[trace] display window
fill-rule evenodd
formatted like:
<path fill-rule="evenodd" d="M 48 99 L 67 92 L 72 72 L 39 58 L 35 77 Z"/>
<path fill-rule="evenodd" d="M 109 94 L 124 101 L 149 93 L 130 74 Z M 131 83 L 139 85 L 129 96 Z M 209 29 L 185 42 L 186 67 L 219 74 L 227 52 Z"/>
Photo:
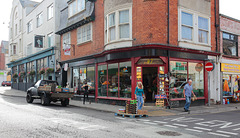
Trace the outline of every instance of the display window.
<path fill-rule="evenodd" d="M 238 94 L 240 89 L 239 84 L 240 86 L 240 81 L 238 75 L 224 74 L 223 75 L 223 81 L 222 79 L 223 86 L 222 84 L 223 88 L 223 98 L 232 97 L 238 95 L 237 92 Z"/>
<path fill-rule="evenodd" d="M 131 98 L 131 61 L 127 62 L 113 63 L 110 64 L 100 65 L 98 67 L 98 96 L 109 97 L 127 98 Z"/>
<path fill-rule="evenodd" d="M 188 81 L 188 80 L 192 80 L 192 85 L 194 94 L 198 97 L 204 97 L 204 70 L 203 63 L 199 62 L 190 62 L 174 61 L 170 61 L 170 98 L 184 98 L 183 92 L 185 84 L 186 85 Z"/>

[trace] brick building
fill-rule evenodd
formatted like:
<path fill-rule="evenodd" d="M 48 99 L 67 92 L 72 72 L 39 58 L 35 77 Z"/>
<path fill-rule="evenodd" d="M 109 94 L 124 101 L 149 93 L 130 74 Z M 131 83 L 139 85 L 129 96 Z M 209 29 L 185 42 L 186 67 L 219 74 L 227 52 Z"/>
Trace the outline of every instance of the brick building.
<path fill-rule="evenodd" d="M 1 41 L 0 50 L 0 83 L 1 85 L 2 81 L 6 81 L 7 79 L 7 72 L 8 72 L 6 67 L 5 60 L 5 55 L 8 54 L 8 41 Z"/>
<path fill-rule="evenodd" d="M 221 65 L 220 72 L 220 81 L 221 85 L 220 90 L 220 94 L 222 102 L 225 103 L 226 100 L 229 100 L 231 102 L 239 101 L 239 97 L 240 83 L 239 77 L 240 73 L 240 60 L 239 62 L 240 52 L 239 54 L 240 47 L 239 42 L 240 38 L 239 33 L 240 35 L 240 21 L 238 20 L 225 15 L 220 15 L 220 30 L 221 28 L 220 37 L 221 35 L 220 52 L 222 53 L 219 61 L 220 61 Z"/>
<path fill-rule="evenodd" d="M 185 0 L 122 0 L 87 0 L 70 0 L 67 6 L 62 10 L 61 17 L 61 24 L 57 34 L 61 35 L 61 63 L 63 68 L 62 73 L 62 81 L 63 87 L 68 81 L 77 94 L 81 94 L 83 83 L 87 82 L 91 87 L 90 92 L 94 95 L 96 100 L 100 102 L 110 103 L 114 102 L 120 104 L 129 99 L 133 99 L 137 81 L 143 83 L 146 96 L 146 104 L 151 105 L 155 100 L 155 95 L 165 94 L 174 106 L 181 106 L 184 102 L 182 91 L 184 86 L 189 79 L 193 80 L 194 93 L 197 95 L 199 100 L 193 104 L 201 105 L 208 102 L 208 81 L 213 81 L 208 79 L 207 73 L 204 69 L 205 63 L 211 60 L 215 63 L 219 54 L 218 50 L 219 42 L 219 0 L 191 0 L 193 1 Z"/>

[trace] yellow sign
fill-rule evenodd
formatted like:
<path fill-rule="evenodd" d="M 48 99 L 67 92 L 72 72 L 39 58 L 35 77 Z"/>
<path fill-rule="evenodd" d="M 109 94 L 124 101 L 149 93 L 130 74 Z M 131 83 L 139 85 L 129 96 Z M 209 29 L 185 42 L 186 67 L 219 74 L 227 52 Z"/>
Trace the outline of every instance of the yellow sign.
<path fill-rule="evenodd" d="M 230 64 L 222 63 L 221 66 L 221 71 L 224 72 L 231 72 L 240 73 L 240 65 L 234 64 Z"/>
<path fill-rule="evenodd" d="M 141 81 L 142 79 L 142 72 L 141 67 L 137 67 L 137 71 L 136 75 L 137 77 L 137 81 Z"/>

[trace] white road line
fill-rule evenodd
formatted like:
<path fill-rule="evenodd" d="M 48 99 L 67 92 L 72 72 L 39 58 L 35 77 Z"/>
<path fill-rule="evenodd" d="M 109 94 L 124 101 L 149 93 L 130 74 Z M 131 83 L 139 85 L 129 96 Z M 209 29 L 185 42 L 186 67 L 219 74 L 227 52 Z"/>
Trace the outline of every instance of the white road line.
<path fill-rule="evenodd" d="M 165 125 L 163 126 L 174 128 L 179 128 L 177 126 L 169 125 Z"/>
<path fill-rule="evenodd" d="M 202 130 L 211 131 L 212 129 L 203 128 L 201 127 L 195 127 L 193 128 Z"/>
<path fill-rule="evenodd" d="M 217 130 L 216 132 L 227 134 L 236 135 L 238 135 L 238 133 L 229 132 L 225 131 Z"/>
<path fill-rule="evenodd" d="M 201 132 L 200 133 L 204 131 L 192 129 L 186 128 L 185 130 L 197 132 Z"/>
<path fill-rule="evenodd" d="M 139 119 L 139 121 L 142 121 L 147 122 L 151 120 Z"/>
<path fill-rule="evenodd" d="M 228 135 L 220 134 L 218 133 L 208 132 L 208 134 L 220 136 L 225 137 L 231 137 Z"/>
<path fill-rule="evenodd" d="M 119 117 L 114 117 L 117 119 L 121 119 L 122 120 L 127 118 Z"/>
<path fill-rule="evenodd" d="M 173 123 L 175 124 L 172 125 L 183 127 L 188 127 L 188 125 L 180 124 Z"/>
<path fill-rule="evenodd" d="M 157 123 L 149 122 L 142 122 L 146 124 L 157 125 Z"/>
<path fill-rule="evenodd" d="M 240 128 L 235 128 L 237 129 L 232 129 L 235 131 L 240 130 Z"/>
<path fill-rule="evenodd" d="M 165 124 L 169 122 L 157 121 L 152 121 L 156 123 Z"/>

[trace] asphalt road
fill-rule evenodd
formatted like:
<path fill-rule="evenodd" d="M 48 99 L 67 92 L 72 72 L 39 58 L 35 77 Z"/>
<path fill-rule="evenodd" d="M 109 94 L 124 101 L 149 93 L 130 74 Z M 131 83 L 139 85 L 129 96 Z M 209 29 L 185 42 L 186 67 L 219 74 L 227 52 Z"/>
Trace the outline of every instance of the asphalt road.
<path fill-rule="evenodd" d="M 25 98 L 19 97 L 13 97 L 0 95 L 0 138 L 16 138 L 37 137 L 41 138 L 52 137 L 73 137 L 86 138 L 90 137 L 97 138 L 122 138 L 129 137 L 134 138 L 149 137 L 183 137 L 185 138 L 200 137 L 204 138 L 209 137 L 240 137 L 240 111 L 232 112 L 213 114 L 178 116 L 160 117 L 152 117 L 136 119 L 117 117 L 112 113 L 97 111 L 73 106 L 61 107 L 59 103 L 48 106 L 44 106 L 40 105 L 40 101 L 36 100 L 33 104 L 26 103 Z"/>

